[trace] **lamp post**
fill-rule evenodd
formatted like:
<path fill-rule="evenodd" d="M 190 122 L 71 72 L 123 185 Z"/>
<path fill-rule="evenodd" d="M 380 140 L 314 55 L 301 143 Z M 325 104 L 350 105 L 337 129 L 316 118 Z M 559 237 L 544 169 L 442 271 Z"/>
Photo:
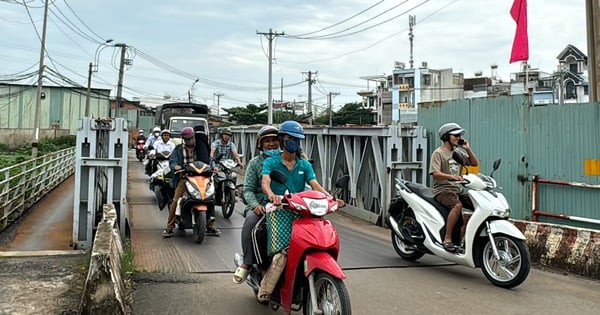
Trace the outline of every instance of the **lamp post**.
<path fill-rule="evenodd" d="M 193 83 L 188 91 L 188 100 L 191 104 L 193 102 L 192 91 L 196 83 L 199 82 L 199 79 L 196 79 Z"/>
<path fill-rule="evenodd" d="M 92 72 L 97 72 L 98 62 L 98 57 L 99 51 L 100 49 L 113 41 L 112 39 L 108 39 L 97 47 L 94 57 L 94 61 L 96 64 L 96 70 L 94 70 L 94 64 L 91 62 L 89 63 L 88 82 L 86 98 L 85 111 L 85 117 L 89 117 L 89 113 L 91 89 L 91 84 Z"/>

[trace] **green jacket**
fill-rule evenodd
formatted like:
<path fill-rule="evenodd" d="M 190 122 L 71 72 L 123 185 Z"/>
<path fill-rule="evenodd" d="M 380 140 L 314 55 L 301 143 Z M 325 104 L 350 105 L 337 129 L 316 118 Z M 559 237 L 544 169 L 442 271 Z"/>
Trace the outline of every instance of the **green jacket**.
<path fill-rule="evenodd" d="M 260 154 L 251 159 L 247 165 L 245 174 L 243 196 L 247 203 L 246 207 L 244 210 L 244 216 L 247 211 L 253 211 L 256 206 L 260 204 L 264 204 L 267 200 L 267 196 L 262 192 L 261 183 L 262 185 L 262 172 L 263 162 L 267 157 L 264 153 L 260 153 Z"/>

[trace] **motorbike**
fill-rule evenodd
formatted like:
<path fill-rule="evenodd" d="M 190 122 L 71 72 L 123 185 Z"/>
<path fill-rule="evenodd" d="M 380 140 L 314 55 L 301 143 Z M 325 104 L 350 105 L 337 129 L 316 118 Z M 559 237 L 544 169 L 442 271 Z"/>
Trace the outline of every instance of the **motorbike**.
<path fill-rule="evenodd" d="M 214 207 L 214 195 L 215 189 L 212 180 L 212 173 L 210 165 L 201 161 L 196 161 L 185 165 L 183 170 L 175 172 L 177 174 L 182 172 L 186 175 L 181 180 L 185 180 L 186 191 L 181 198 L 177 200 L 176 217 L 176 223 L 179 230 L 192 229 L 195 242 L 199 244 L 203 242 L 206 234 L 207 224 L 207 211 L 210 207 Z"/>
<path fill-rule="evenodd" d="M 159 210 L 161 211 L 166 207 L 170 207 L 174 194 L 174 190 L 171 186 L 171 178 L 170 174 L 171 172 L 168 157 L 170 156 L 170 152 L 164 152 L 161 154 L 156 155 L 155 167 L 156 169 L 150 176 L 150 181 L 149 186 L 150 190 L 154 192 Z"/>
<path fill-rule="evenodd" d="M 233 159 L 224 159 L 217 157 L 217 162 L 222 173 L 215 173 L 214 178 L 214 182 L 219 190 L 218 194 L 220 197 L 222 213 L 226 219 L 231 217 L 234 211 L 236 200 L 236 192 L 237 188 L 236 183 L 236 173 L 232 170 L 239 165 Z"/>
<path fill-rule="evenodd" d="M 466 225 L 464 240 L 455 253 L 446 251 L 443 246 L 446 218 L 450 210 L 435 200 L 431 189 L 426 186 L 400 179 L 396 179 L 397 196 L 392 199 L 386 220 L 391 229 L 392 244 L 397 254 L 405 260 L 414 261 L 426 254 L 431 254 L 452 262 L 474 268 L 481 268 L 486 278 L 494 285 L 505 288 L 516 287 L 527 279 L 530 269 L 530 255 L 523 233 L 508 221 L 511 211 L 508 203 L 503 194 L 497 191 L 497 184 L 492 174 L 499 168 L 501 162 L 499 158 L 493 164 L 493 169 L 489 176 L 479 173 L 462 175 L 463 181 L 458 182 L 466 188 L 475 208 Z M 460 219 L 452 233 L 454 245 L 461 244 L 461 234 L 462 220 Z M 462 159 L 456 158 L 459 163 Z"/>
<path fill-rule="evenodd" d="M 139 139 L 136 144 L 136 157 L 140 162 L 143 161 L 144 158 L 146 154 L 146 151 L 144 147 L 145 145 L 145 140 Z"/>
<path fill-rule="evenodd" d="M 339 250 L 339 235 L 331 222 L 322 217 L 337 210 L 338 206 L 336 199 L 317 191 L 310 190 L 297 193 L 286 193 L 282 198 L 282 208 L 299 213 L 300 217 L 293 222 L 289 246 L 285 251 L 287 258 L 284 264 L 282 273 L 268 303 L 274 312 L 281 307 L 287 313 L 304 309 L 304 314 L 351 314 L 351 308 L 350 297 L 344 281 L 346 277 L 337 261 Z M 260 261 L 251 268 L 245 282 L 251 287 L 257 299 L 264 271 L 269 266 L 269 262 Z M 285 183 L 286 175 L 274 169 L 270 175 L 271 179 L 280 183 Z M 337 191 L 348 183 L 349 176 L 345 175 L 336 182 Z M 235 266 L 241 266 L 243 262 L 243 256 L 237 252 L 234 257 Z M 266 208 L 273 207 L 269 203 Z M 254 239 L 255 245 L 258 240 Z"/>

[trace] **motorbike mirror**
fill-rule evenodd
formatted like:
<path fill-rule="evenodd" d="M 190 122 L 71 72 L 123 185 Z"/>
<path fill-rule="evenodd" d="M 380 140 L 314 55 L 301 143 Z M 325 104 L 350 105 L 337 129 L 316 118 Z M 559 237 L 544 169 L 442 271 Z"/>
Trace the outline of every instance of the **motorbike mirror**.
<path fill-rule="evenodd" d="M 350 177 L 350 176 L 346 174 L 339 178 L 335 183 L 335 187 L 338 188 L 342 188 L 346 187 L 349 181 Z"/>
<path fill-rule="evenodd" d="M 148 150 L 154 150 L 154 148 L 151 144 L 149 147 L 148 145 Z"/>
<path fill-rule="evenodd" d="M 496 160 L 493 163 L 493 169 L 490 175 L 490 177 L 493 177 L 494 172 L 498 169 L 501 163 L 501 159 L 500 158 Z"/>
<path fill-rule="evenodd" d="M 270 178 L 274 181 L 281 184 L 285 185 L 287 179 L 286 175 L 282 172 L 278 170 L 272 170 L 270 174 Z"/>

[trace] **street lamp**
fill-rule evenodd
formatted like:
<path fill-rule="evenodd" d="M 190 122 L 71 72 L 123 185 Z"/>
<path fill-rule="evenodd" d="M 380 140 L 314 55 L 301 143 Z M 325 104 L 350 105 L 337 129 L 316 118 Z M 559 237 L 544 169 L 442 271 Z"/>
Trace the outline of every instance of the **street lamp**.
<path fill-rule="evenodd" d="M 188 100 L 191 104 L 193 100 L 192 95 L 192 91 L 194 87 L 195 84 L 199 82 L 199 79 L 196 79 L 193 83 L 188 91 Z"/>
<path fill-rule="evenodd" d="M 94 64 L 91 62 L 89 63 L 88 82 L 86 99 L 85 110 L 85 117 L 88 117 L 89 115 L 90 96 L 91 92 L 91 82 L 92 72 L 97 72 L 99 51 L 101 48 L 106 46 L 113 41 L 112 39 L 108 39 L 97 47 L 94 57 L 94 61 L 96 64 L 96 68 L 94 71 Z"/>

